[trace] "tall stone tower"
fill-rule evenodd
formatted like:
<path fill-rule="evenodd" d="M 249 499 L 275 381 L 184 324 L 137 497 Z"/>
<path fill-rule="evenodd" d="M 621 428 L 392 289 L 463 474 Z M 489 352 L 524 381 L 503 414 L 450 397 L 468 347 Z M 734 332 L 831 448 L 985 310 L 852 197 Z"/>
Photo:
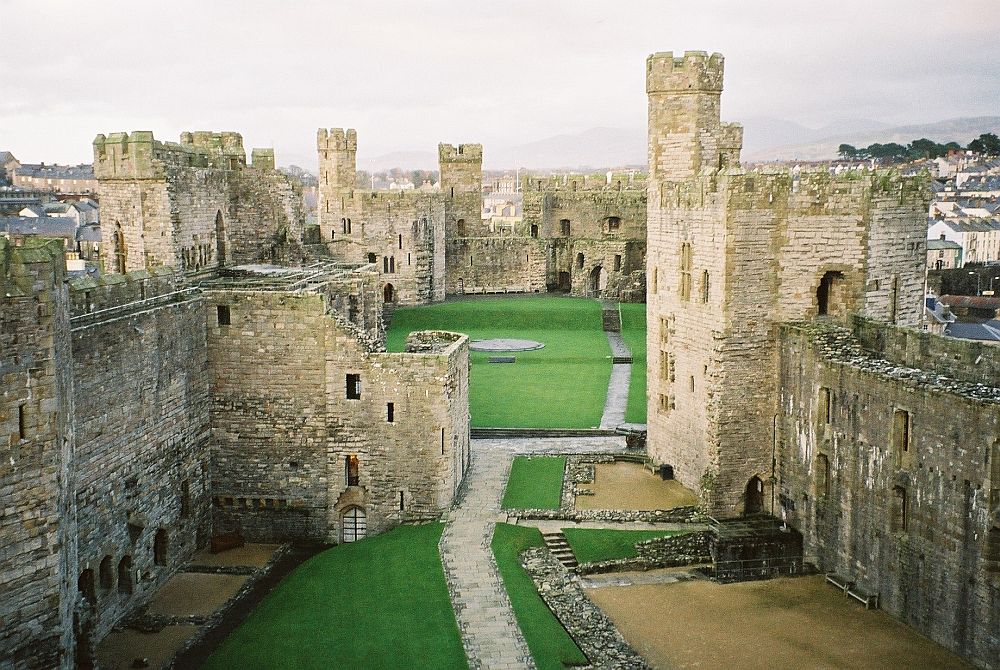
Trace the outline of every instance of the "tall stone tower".
<path fill-rule="evenodd" d="M 319 163 L 318 218 L 322 236 L 324 240 L 330 239 L 332 234 L 345 232 L 345 228 L 341 225 L 341 219 L 350 215 L 352 195 L 355 187 L 356 175 L 357 134 L 355 129 L 330 128 L 319 128 L 317 135 L 317 147 Z"/>
<path fill-rule="evenodd" d="M 439 148 L 440 186 L 445 199 L 446 219 L 446 235 L 448 239 L 477 236 L 482 235 L 482 161 L 483 153 L 481 144 L 461 144 L 457 146 L 441 143 Z"/>
<path fill-rule="evenodd" d="M 779 168 L 746 172 L 738 165 L 743 132 L 739 124 L 721 124 L 719 104 L 723 77 L 723 56 L 689 51 L 678 58 L 671 53 L 653 54 L 647 61 L 650 174 L 647 197 L 648 447 L 655 462 L 673 465 L 677 479 L 698 492 L 707 510 L 719 517 L 774 511 L 778 493 L 774 488 L 778 375 L 778 323 L 822 319 L 846 320 L 851 313 L 904 325 L 919 325 L 927 195 L 924 181 L 884 171 L 831 175 L 826 169 L 798 173 Z"/>

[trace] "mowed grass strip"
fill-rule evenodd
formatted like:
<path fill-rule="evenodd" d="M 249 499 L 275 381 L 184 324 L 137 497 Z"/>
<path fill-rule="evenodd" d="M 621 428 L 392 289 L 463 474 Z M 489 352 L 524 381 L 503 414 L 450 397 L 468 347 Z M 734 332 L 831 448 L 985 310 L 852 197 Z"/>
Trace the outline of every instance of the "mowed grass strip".
<path fill-rule="evenodd" d="M 437 550 L 443 524 L 429 524 L 418 526 L 404 526 L 384 534 L 353 543 L 334 547 L 308 560 L 289 575 L 219 647 L 203 667 L 209 669 L 346 668 L 369 669 L 428 668 L 464 669 L 468 667 Z"/>
<path fill-rule="evenodd" d="M 545 546 L 539 529 L 500 523 L 496 524 L 491 545 L 497 564 L 517 620 L 538 670 L 565 670 L 567 666 L 584 665 L 588 660 L 538 594 L 532 580 L 519 563 L 519 553 L 531 547 Z"/>
<path fill-rule="evenodd" d="M 633 361 L 625 421 L 632 423 L 647 423 L 647 402 L 646 387 L 647 365 L 646 337 L 647 333 L 646 310 L 646 304 L 622 304 L 621 308 L 622 328 L 622 338 L 631 350 Z"/>
<path fill-rule="evenodd" d="M 585 528 L 564 528 L 562 530 L 579 564 L 631 558 L 638 556 L 635 547 L 636 543 L 655 538 L 680 534 L 680 531 L 591 529 Z"/>
<path fill-rule="evenodd" d="M 561 502 L 561 495 L 566 459 L 562 457 L 547 456 L 531 457 L 517 456 L 513 461 L 502 505 L 503 509 L 559 509 Z"/>
<path fill-rule="evenodd" d="M 427 306 L 396 309 L 387 337 L 387 350 L 403 351 L 408 333 L 420 330 L 447 330 L 469 334 L 471 339 L 511 338 L 537 340 L 545 345 L 543 349 L 513 353 L 516 363 L 489 363 L 490 352 L 471 352 L 470 406 L 472 425 L 476 427 L 575 428 L 592 428 L 600 425 L 611 371 L 610 349 L 602 329 L 600 303 L 590 299 L 542 296 L 527 296 L 515 298 L 462 300 Z"/>

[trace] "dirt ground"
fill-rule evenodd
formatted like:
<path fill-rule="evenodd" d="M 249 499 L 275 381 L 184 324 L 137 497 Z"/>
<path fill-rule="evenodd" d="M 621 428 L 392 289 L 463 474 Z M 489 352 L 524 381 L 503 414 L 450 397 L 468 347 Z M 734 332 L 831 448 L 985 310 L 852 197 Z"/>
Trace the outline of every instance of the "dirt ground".
<path fill-rule="evenodd" d="M 112 631 L 97 648 L 96 655 L 99 666 L 107 670 L 125 670 L 131 668 L 133 660 L 137 658 L 144 658 L 148 660 L 148 667 L 154 669 L 164 667 L 190 638 L 197 632 L 198 627 L 191 625 L 169 625 L 158 633 L 143 633 L 129 629 Z"/>
<path fill-rule="evenodd" d="M 825 583 L 822 575 L 725 585 L 703 580 L 663 584 L 587 589 L 587 594 L 613 621 L 638 652 L 656 668 L 731 668 L 751 669 L 792 668 L 972 668 L 961 659 L 880 611 L 869 610 Z"/>
<path fill-rule="evenodd" d="M 156 594 L 149 603 L 148 610 L 151 614 L 174 616 L 203 615 L 211 614 L 237 593 L 249 577 L 245 575 L 211 574 L 203 573 L 182 573 L 173 575 Z"/>
<path fill-rule="evenodd" d="M 192 565 L 215 566 L 240 566 L 261 567 L 265 566 L 280 545 L 276 544 L 246 544 L 246 545 L 215 554 L 210 553 L 207 549 L 195 555 L 191 561 Z"/>
<path fill-rule="evenodd" d="M 643 510 L 668 509 L 683 506 L 697 504 L 697 497 L 675 480 L 663 480 L 640 464 L 627 462 L 618 462 L 595 465 L 595 483 L 581 485 L 594 491 L 594 495 L 577 496 L 575 506 L 579 510 L 590 509 Z"/>

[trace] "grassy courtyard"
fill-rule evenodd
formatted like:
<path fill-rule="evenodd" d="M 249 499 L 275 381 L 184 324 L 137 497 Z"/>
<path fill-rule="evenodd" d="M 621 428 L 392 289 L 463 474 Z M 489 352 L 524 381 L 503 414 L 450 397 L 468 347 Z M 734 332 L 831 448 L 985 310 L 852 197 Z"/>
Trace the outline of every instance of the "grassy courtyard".
<path fill-rule="evenodd" d="M 503 509 L 556 509 L 560 508 L 562 486 L 566 461 L 565 457 L 546 456 L 534 457 L 516 456 L 513 462 L 502 505 Z"/>
<path fill-rule="evenodd" d="M 576 528 L 564 528 L 562 530 L 579 564 L 637 557 L 636 543 L 660 537 L 676 535 L 679 531 L 637 530 L 615 530 Z"/>
<path fill-rule="evenodd" d="M 437 546 L 444 526 L 439 523 L 419 526 L 407 526 L 355 543 L 337 546 L 309 559 L 283 580 L 216 651 L 203 669 L 329 668 L 390 669 L 416 667 L 464 669 L 468 666 L 449 598 Z"/>
<path fill-rule="evenodd" d="M 462 300 L 427 306 L 396 309 L 387 337 L 388 351 L 403 351 L 407 335 L 415 330 L 438 329 L 468 333 L 472 339 L 508 338 L 529 339 L 544 343 L 544 349 L 515 353 L 515 364 L 490 364 L 487 352 L 471 352 L 470 408 L 473 427 L 584 428 L 598 427 L 602 416 L 611 368 L 610 349 L 602 329 L 600 303 L 590 299 L 544 296 L 529 296 L 515 298 Z"/>
<path fill-rule="evenodd" d="M 540 531 L 535 528 L 501 524 L 496 525 L 491 546 L 518 623 L 539 670 L 564 670 L 568 666 L 587 664 L 586 658 L 538 594 L 531 579 L 520 565 L 518 557 L 521 552 L 531 547 L 545 546 Z"/>
<path fill-rule="evenodd" d="M 646 384 L 647 363 L 646 344 L 646 304 L 621 304 L 622 329 L 621 336 L 632 352 L 633 361 L 626 414 L 626 421 L 632 423 L 646 423 L 647 417 Z"/>

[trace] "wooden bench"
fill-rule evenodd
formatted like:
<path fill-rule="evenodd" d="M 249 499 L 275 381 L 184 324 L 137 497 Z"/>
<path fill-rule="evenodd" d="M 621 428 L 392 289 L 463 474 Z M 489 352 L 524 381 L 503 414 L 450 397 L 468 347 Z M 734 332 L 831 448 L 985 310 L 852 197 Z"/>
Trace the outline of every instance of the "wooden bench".
<path fill-rule="evenodd" d="M 854 587 L 854 582 L 850 581 L 846 578 L 835 573 L 830 572 L 825 575 L 827 584 L 828 582 L 844 592 L 845 596 L 847 595 L 849 590 Z"/>
<path fill-rule="evenodd" d="M 879 608 L 879 594 L 870 594 L 854 587 L 847 589 L 847 595 L 854 598 L 862 603 L 866 605 L 866 609 Z"/>
<path fill-rule="evenodd" d="M 243 537 L 239 532 L 235 532 L 225 533 L 211 537 L 210 548 L 210 553 L 215 554 L 231 549 L 244 546 L 245 542 Z"/>

